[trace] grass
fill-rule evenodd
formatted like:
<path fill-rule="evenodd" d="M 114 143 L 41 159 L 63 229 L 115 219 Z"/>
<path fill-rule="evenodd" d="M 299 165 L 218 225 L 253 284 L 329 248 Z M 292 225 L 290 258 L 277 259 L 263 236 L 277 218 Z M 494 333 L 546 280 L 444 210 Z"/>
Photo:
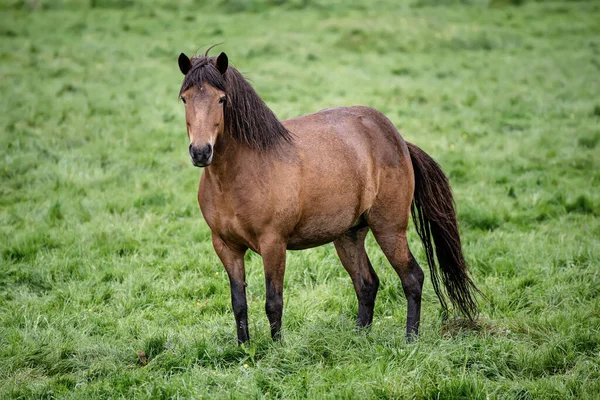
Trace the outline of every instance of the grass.
<path fill-rule="evenodd" d="M 0 1 L 1 170 L 0 205 L 0 398 L 413 398 L 422 399 L 455 398 L 596 398 L 600 390 L 600 162 L 598 155 L 600 136 L 600 5 L 596 2 L 462 1 L 352 2 L 315 0 L 202 2 L 196 1 L 148 3 L 134 0 L 48 1 Z M 260 257 L 247 254 L 248 288 L 252 345 L 237 347 L 227 279 L 210 245 L 210 231 L 202 220 L 195 197 L 200 171 L 189 164 L 182 106 L 176 99 L 181 79 L 176 60 L 181 51 L 191 54 L 221 41 L 230 61 L 250 78 L 261 95 L 282 120 L 331 106 L 361 104 L 379 108 L 401 129 L 403 135 L 436 158 L 448 174 L 455 191 L 465 253 L 479 287 L 486 295 L 476 327 L 455 319 L 444 322 L 429 279 L 424 290 L 421 339 L 410 346 L 404 340 L 406 304 L 399 281 L 370 236 L 367 249 L 382 281 L 370 334 L 353 330 L 357 306 L 352 286 L 331 245 L 289 254 L 285 286 L 284 341 L 271 343 L 264 308 L 264 284 Z M 425 256 L 413 229 L 408 241 L 423 266 Z"/>

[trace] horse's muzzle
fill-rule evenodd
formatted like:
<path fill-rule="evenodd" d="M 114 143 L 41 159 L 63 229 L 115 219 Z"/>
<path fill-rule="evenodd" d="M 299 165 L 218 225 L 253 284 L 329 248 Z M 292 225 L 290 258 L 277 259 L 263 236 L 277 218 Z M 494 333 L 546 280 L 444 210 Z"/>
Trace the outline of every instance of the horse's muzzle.
<path fill-rule="evenodd" d="M 211 144 L 207 144 L 204 146 L 198 146 L 190 143 L 189 148 L 189 152 L 191 159 L 193 165 L 197 167 L 203 167 L 207 166 L 211 163 L 213 154 L 213 148 Z"/>

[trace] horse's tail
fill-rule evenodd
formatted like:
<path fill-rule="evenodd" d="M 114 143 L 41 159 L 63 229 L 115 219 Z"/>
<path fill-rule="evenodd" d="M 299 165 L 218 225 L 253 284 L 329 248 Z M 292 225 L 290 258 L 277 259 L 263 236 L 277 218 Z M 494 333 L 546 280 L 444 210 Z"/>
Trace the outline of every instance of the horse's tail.
<path fill-rule="evenodd" d="M 415 183 L 415 190 L 411 210 L 414 223 L 424 246 L 434 289 L 445 312 L 448 311 L 446 297 L 466 317 L 473 320 L 477 313 L 477 301 L 475 297 L 475 293 L 481 293 L 469 277 L 466 264 L 462 253 L 461 244 L 452 193 L 448 180 L 438 163 L 420 148 L 407 142 L 414 171 Z M 439 265 L 437 267 L 434 257 L 434 244 Z M 440 279 L 443 284 L 445 291 L 440 286 Z"/>

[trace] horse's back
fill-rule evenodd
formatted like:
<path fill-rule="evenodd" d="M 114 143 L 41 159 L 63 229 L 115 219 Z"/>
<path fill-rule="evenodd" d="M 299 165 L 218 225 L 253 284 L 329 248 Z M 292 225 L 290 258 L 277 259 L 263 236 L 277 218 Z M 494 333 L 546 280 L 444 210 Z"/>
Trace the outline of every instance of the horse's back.
<path fill-rule="evenodd" d="M 297 144 L 301 147 L 313 147 L 319 145 L 327 150 L 335 152 L 353 150 L 358 157 L 365 154 L 376 154 L 381 165 L 398 165 L 405 158 L 409 157 L 408 150 L 404 141 L 399 132 L 386 116 L 374 108 L 363 106 L 330 108 L 282 122 L 296 137 Z"/>
<path fill-rule="evenodd" d="M 373 108 L 356 106 L 327 109 L 283 122 L 294 137 L 294 143 L 299 155 L 300 180 L 299 219 L 290 238 L 290 248 L 301 248 L 326 243 L 362 221 L 365 214 L 378 200 L 401 202 L 399 208 L 404 212 L 407 198 L 410 205 L 414 183 L 412 176 L 412 167 L 406 144 L 392 123 L 381 113 Z M 408 197 L 401 196 L 400 192 L 408 193 Z"/>

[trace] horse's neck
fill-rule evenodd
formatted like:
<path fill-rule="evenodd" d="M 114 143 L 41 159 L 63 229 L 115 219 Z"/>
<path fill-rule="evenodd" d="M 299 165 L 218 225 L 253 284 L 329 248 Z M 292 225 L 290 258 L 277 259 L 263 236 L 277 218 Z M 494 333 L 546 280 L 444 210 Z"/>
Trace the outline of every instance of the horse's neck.
<path fill-rule="evenodd" d="M 236 178 L 242 168 L 252 168 L 255 163 L 256 155 L 252 155 L 253 151 L 229 137 L 223 137 L 216 147 L 212 163 L 206 168 L 207 176 L 210 181 L 220 186 L 229 184 Z"/>
<path fill-rule="evenodd" d="M 269 171 L 273 166 L 273 162 L 277 160 L 283 161 L 293 159 L 294 148 L 292 143 L 282 143 L 279 147 L 262 151 L 252 149 L 246 145 L 240 143 L 229 137 L 224 137 L 222 142 L 220 142 L 216 148 L 212 163 L 206 169 L 206 176 L 210 184 L 218 185 L 221 190 L 225 189 L 231 185 L 239 179 L 243 180 L 245 183 L 252 184 L 251 180 L 259 178 L 262 182 L 269 175 Z"/>

